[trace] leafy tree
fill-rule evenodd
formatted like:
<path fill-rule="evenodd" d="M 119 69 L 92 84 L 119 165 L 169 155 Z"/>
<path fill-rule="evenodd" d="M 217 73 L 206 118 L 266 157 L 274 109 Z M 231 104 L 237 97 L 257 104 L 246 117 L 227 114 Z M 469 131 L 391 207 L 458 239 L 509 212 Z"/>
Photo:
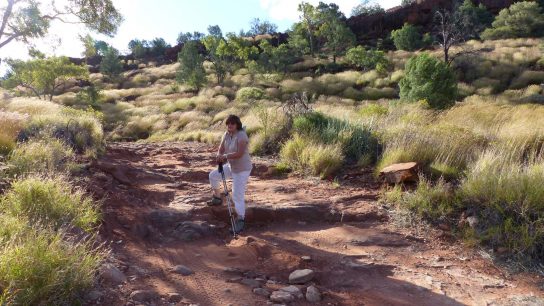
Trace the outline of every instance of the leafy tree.
<path fill-rule="evenodd" d="M 494 18 L 492 14 L 488 11 L 486 7 L 481 3 L 477 6 L 470 0 L 464 0 L 463 4 L 459 6 L 456 12 L 457 16 L 456 20 L 459 24 L 459 26 L 464 32 L 465 37 L 468 39 L 478 39 L 483 31 L 492 24 Z"/>
<path fill-rule="evenodd" d="M 100 107 L 99 106 L 100 99 L 102 99 L 103 95 L 100 89 L 98 89 L 93 85 L 91 85 L 86 87 L 77 93 L 76 96 L 77 101 L 79 101 L 89 105 L 90 106 L 97 111 Z"/>
<path fill-rule="evenodd" d="M 391 34 L 395 47 L 399 50 L 414 51 L 421 48 L 423 46 L 422 42 L 422 38 L 421 34 L 416 26 L 406 23 L 405 23 L 403 27 L 399 29 L 392 31 Z"/>
<path fill-rule="evenodd" d="M 544 15 L 541 13 L 542 9 L 537 2 L 523 1 L 512 4 L 509 8 L 502 9 L 493 22 L 492 27 L 485 30 L 482 34 L 482 39 L 498 39 L 541 36 L 544 32 Z"/>
<path fill-rule="evenodd" d="M 151 41 L 151 50 L 150 50 L 153 55 L 158 56 L 162 55 L 165 53 L 166 49 L 172 47 L 162 38 L 156 38 Z"/>
<path fill-rule="evenodd" d="M 150 47 L 149 46 L 149 42 L 145 40 L 142 40 L 134 39 L 130 41 L 128 45 L 129 49 L 135 58 L 140 59 L 145 57 L 149 51 Z"/>
<path fill-rule="evenodd" d="M 306 54 L 310 53 L 310 42 L 308 38 L 307 31 L 301 23 L 294 23 L 290 31 L 288 31 L 288 44 L 291 49 L 298 54 Z"/>
<path fill-rule="evenodd" d="M 109 77 L 107 78 L 113 79 L 117 78 L 123 70 L 123 66 L 119 57 L 119 51 L 112 47 L 108 47 L 100 64 L 100 72 Z"/>
<path fill-rule="evenodd" d="M 262 21 L 258 18 L 254 18 L 250 23 L 250 29 L 248 33 L 252 36 L 268 34 L 273 34 L 277 32 L 277 25 L 266 20 Z"/>
<path fill-rule="evenodd" d="M 288 69 L 289 65 L 293 64 L 296 59 L 296 53 L 290 48 L 288 44 L 282 44 L 275 48 L 268 40 L 262 40 L 259 45 L 259 47 L 262 51 L 259 55 L 258 63 L 259 67 L 268 72 L 279 72 L 286 73 Z"/>
<path fill-rule="evenodd" d="M 4 83 L 5 88 L 14 88 L 18 86 L 31 90 L 38 98 L 51 100 L 57 89 L 65 84 L 66 81 L 71 78 L 83 78 L 88 76 L 88 72 L 85 67 L 71 63 L 67 57 L 51 57 L 49 58 L 39 58 L 26 61 L 8 59 L 7 61 L 10 71 L 9 70 L 10 77 Z"/>
<path fill-rule="evenodd" d="M 356 16 L 363 15 L 363 16 L 372 15 L 380 13 L 385 13 L 385 10 L 377 3 L 373 3 L 372 4 L 370 0 L 365 0 L 359 4 L 354 7 L 353 8 L 351 14 L 352 16 Z"/>
<path fill-rule="evenodd" d="M 344 52 L 348 47 L 352 46 L 355 42 L 355 36 L 353 33 L 345 23 L 337 19 L 329 22 L 324 23 L 320 29 L 320 34 L 324 37 L 326 41 L 325 45 L 332 54 L 333 56 L 333 62 L 336 63 L 336 58 Z"/>
<path fill-rule="evenodd" d="M 99 55 L 104 56 L 107 51 L 108 51 L 109 47 L 109 46 L 105 41 L 99 40 L 97 42 L 96 40 L 94 46 L 96 50 Z"/>
<path fill-rule="evenodd" d="M 412 4 L 416 2 L 416 0 L 402 0 L 401 2 L 401 6 L 407 6 Z"/>
<path fill-rule="evenodd" d="M 3 17 L 0 25 L 0 48 L 15 40 L 28 43 L 33 39 L 44 37 L 48 32 L 52 20 L 58 20 L 62 22 L 75 23 L 82 23 L 92 30 L 94 30 L 100 33 L 112 36 L 116 31 L 123 19 L 121 15 L 114 6 L 111 0 L 68 0 L 66 5 L 61 8 L 55 5 L 55 2 L 44 8 L 40 2 L 33 0 L 7 0 L 7 4 L 0 9 L 0 15 Z"/>
<path fill-rule="evenodd" d="M 178 60 L 180 64 L 179 68 L 177 72 L 177 81 L 185 83 L 193 87 L 198 91 L 206 82 L 206 75 L 205 71 L 203 67 L 204 58 L 199 52 L 198 47 L 198 43 L 194 41 L 187 41 L 178 55 Z"/>
<path fill-rule="evenodd" d="M 95 46 L 95 40 L 89 35 L 91 34 L 84 35 L 86 36 L 79 35 L 79 38 L 83 45 L 84 49 L 83 53 L 82 51 L 82 55 L 86 58 L 92 57 L 96 55 L 97 53 Z"/>
<path fill-rule="evenodd" d="M 315 55 L 315 51 L 316 37 L 319 25 L 319 18 L 317 9 L 311 4 L 306 2 L 303 2 L 298 5 L 298 10 L 300 15 L 301 22 L 294 28 L 298 31 L 297 35 L 300 35 L 303 30 L 306 34 L 307 43 L 310 52 L 313 57 Z M 301 45 L 303 43 L 297 43 Z"/>
<path fill-rule="evenodd" d="M 380 72 L 385 72 L 385 71 L 389 65 L 389 62 L 386 57 L 384 51 L 374 50 L 367 50 L 362 46 L 358 46 L 348 50 L 345 58 L 347 62 L 351 65 L 363 70 L 367 70 L 376 69 Z"/>
<path fill-rule="evenodd" d="M 411 102 L 422 100 L 426 100 L 431 108 L 441 109 L 449 107 L 454 104 L 457 93 L 457 82 L 454 74 L 450 67 L 445 63 L 433 57 L 426 53 L 410 58 L 405 67 L 405 77 L 399 82 L 400 90 L 400 95 L 401 99 Z"/>
<path fill-rule="evenodd" d="M 195 31 L 192 33 L 188 32 L 184 33 L 183 32 L 179 33 L 177 40 L 178 45 L 179 44 L 183 44 L 186 43 L 190 41 L 198 41 L 202 39 L 205 35 L 206 34 L 196 31 Z"/>
<path fill-rule="evenodd" d="M 228 72 L 232 70 L 233 57 L 229 54 L 229 50 L 226 45 L 227 44 L 222 34 L 222 32 L 219 26 L 215 25 L 216 26 L 209 26 L 208 29 L 209 34 L 201 40 L 207 51 L 207 55 L 206 59 L 210 61 L 215 74 L 217 79 L 217 83 L 222 84 Z"/>

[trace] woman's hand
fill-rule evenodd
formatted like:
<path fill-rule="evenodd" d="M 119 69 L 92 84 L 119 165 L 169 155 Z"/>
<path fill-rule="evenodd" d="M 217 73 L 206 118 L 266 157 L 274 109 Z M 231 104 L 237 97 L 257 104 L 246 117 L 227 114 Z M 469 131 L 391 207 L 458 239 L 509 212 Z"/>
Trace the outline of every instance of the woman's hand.
<path fill-rule="evenodd" d="M 222 154 L 217 154 L 216 159 L 217 162 L 225 162 L 227 160 L 226 155 Z"/>

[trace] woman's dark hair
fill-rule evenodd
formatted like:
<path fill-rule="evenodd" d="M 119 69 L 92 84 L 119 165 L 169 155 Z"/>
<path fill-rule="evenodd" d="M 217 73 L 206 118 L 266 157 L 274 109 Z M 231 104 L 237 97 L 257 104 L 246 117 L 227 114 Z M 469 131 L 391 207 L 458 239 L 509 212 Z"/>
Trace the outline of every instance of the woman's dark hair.
<path fill-rule="evenodd" d="M 228 116 L 225 122 L 225 124 L 233 123 L 237 126 L 237 130 L 239 131 L 242 130 L 242 124 L 240 118 L 237 116 L 232 114 Z"/>

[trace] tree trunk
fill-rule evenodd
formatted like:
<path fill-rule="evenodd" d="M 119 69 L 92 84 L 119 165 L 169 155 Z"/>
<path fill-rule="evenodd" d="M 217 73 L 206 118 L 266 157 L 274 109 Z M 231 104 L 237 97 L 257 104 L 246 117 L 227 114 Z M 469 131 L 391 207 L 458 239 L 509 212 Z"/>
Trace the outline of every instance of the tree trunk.
<path fill-rule="evenodd" d="M 449 47 L 445 45 L 444 45 L 443 49 L 444 53 L 444 60 L 447 65 L 449 65 Z"/>

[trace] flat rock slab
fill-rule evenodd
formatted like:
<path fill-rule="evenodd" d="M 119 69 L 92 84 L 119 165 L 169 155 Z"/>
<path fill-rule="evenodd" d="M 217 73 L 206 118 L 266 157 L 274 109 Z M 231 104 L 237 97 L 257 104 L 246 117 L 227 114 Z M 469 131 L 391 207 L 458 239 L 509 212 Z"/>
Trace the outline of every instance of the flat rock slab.
<path fill-rule="evenodd" d="M 174 272 L 180 274 L 184 276 L 188 276 L 193 274 L 194 272 L 189 268 L 183 265 L 177 265 L 172 268 L 172 272 Z"/>
<path fill-rule="evenodd" d="M 398 184 L 408 182 L 416 182 L 418 179 L 418 164 L 415 162 L 410 162 L 406 163 L 400 163 L 391 165 L 384 168 L 380 172 L 380 177 L 386 182 L 390 184 Z"/>

